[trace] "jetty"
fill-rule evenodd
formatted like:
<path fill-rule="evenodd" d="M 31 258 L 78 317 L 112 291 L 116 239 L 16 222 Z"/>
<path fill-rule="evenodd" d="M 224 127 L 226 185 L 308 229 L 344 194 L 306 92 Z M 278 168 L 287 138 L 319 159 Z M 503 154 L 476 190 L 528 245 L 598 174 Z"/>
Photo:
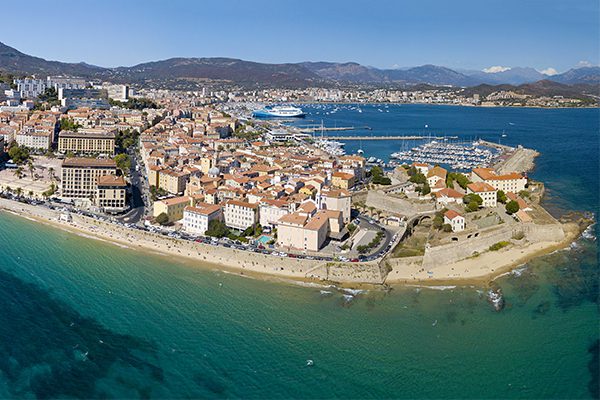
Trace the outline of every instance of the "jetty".
<path fill-rule="evenodd" d="M 354 130 L 355 128 L 354 126 L 336 127 L 332 127 L 310 126 L 305 126 L 303 127 L 299 127 L 300 131 L 304 133 L 310 133 L 324 131 L 343 131 Z"/>
<path fill-rule="evenodd" d="M 346 141 L 359 140 L 363 141 L 372 140 L 435 140 L 456 139 L 459 137 L 455 136 L 443 136 L 429 136 L 413 135 L 409 136 L 391 135 L 364 136 L 363 136 L 348 136 L 328 135 L 321 138 L 328 140 L 342 140 Z"/>

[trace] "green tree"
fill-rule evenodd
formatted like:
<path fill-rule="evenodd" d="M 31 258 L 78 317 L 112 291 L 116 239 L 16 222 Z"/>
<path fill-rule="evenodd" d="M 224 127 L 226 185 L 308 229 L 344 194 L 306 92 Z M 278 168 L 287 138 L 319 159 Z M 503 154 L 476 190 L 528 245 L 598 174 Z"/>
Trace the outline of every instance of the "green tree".
<path fill-rule="evenodd" d="M 16 142 L 12 142 L 10 147 L 8 151 L 9 156 L 16 164 L 20 165 L 26 162 L 30 158 L 29 151 L 25 146 L 19 146 Z"/>
<path fill-rule="evenodd" d="M 423 184 L 427 181 L 426 176 L 419 172 L 416 172 L 409 180 L 410 182 L 418 184 Z"/>
<path fill-rule="evenodd" d="M 451 232 L 452 230 L 452 226 L 449 224 L 444 224 L 442 228 L 444 232 Z"/>
<path fill-rule="evenodd" d="M 224 237 L 228 235 L 229 231 L 228 227 L 226 226 L 224 222 L 217 220 L 213 220 L 209 222 L 207 231 L 204 233 L 208 236 L 210 236 L 220 238 Z"/>
<path fill-rule="evenodd" d="M 122 171 L 124 175 L 128 175 L 131 167 L 131 162 L 130 158 L 127 154 L 123 153 L 119 154 L 117 154 L 114 159 L 115 162 L 118 168 Z"/>
<path fill-rule="evenodd" d="M 351 223 L 350 223 L 346 226 L 348 231 L 351 235 L 357 228 L 357 226 L 355 224 Z"/>
<path fill-rule="evenodd" d="M 441 213 L 436 213 L 435 217 L 433 219 L 433 227 L 439 230 L 440 228 L 441 230 L 444 224 L 443 214 Z"/>
<path fill-rule="evenodd" d="M 517 201 L 512 200 L 508 202 L 505 207 L 507 213 L 509 214 L 513 214 L 519 211 L 519 205 Z"/>
<path fill-rule="evenodd" d="M 169 218 L 167 214 L 163 212 L 164 213 L 159 214 L 155 219 L 155 221 L 161 225 L 164 225 L 168 223 L 169 222 Z"/>
<path fill-rule="evenodd" d="M 470 181 L 467 176 L 461 173 L 456 172 L 452 172 L 447 175 L 446 183 L 448 188 L 453 188 L 453 184 L 455 180 L 456 181 L 462 189 L 466 189 L 468 184 L 470 183 Z"/>
<path fill-rule="evenodd" d="M 424 183 L 422 188 L 421 193 L 422 195 L 426 195 L 430 193 L 431 193 L 431 189 L 429 185 L 426 183 Z"/>
<path fill-rule="evenodd" d="M 469 212 L 474 212 L 478 210 L 479 208 L 479 204 L 475 201 L 474 200 L 467 203 L 466 210 Z"/>
<path fill-rule="evenodd" d="M 121 102 L 117 100 L 109 99 L 109 103 L 111 106 L 115 106 L 123 108 L 131 109 L 140 110 L 147 108 L 151 108 L 155 109 L 158 108 L 157 104 L 153 101 L 149 99 L 145 98 L 130 98 L 125 102 Z"/>
<path fill-rule="evenodd" d="M 497 193 L 497 200 L 502 203 L 505 204 L 508 200 L 508 199 L 504 191 L 500 190 L 498 190 Z"/>
<path fill-rule="evenodd" d="M 58 98 L 58 93 L 55 88 L 51 87 L 52 88 L 47 88 L 44 92 L 37 97 L 40 101 L 48 103 L 51 106 L 60 104 L 60 102 Z"/>
<path fill-rule="evenodd" d="M 463 203 L 468 204 L 471 202 L 476 202 L 480 207 L 483 203 L 483 200 L 480 195 L 479 195 L 475 193 L 470 193 L 472 194 L 467 194 L 467 195 L 463 197 Z"/>
<path fill-rule="evenodd" d="M 521 198 L 525 199 L 526 198 L 530 198 L 531 195 L 529 191 L 525 190 L 520 190 L 518 194 Z"/>
<path fill-rule="evenodd" d="M 82 126 L 77 123 L 74 122 L 72 118 L 62 118 L 60 122 L 60 130 L 69 131 L 74 131 L 76 132 Z"/>

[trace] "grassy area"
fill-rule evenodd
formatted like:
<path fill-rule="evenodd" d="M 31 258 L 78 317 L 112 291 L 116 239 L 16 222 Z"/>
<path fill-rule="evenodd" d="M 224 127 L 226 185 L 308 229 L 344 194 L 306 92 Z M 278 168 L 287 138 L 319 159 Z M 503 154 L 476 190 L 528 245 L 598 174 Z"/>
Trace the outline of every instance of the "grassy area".
<path fill-rule="evenodd" d="M 399 243 L 393 251 L 390 257 L 397 258 L 419 256 L 424 255 L 425 247 L 431 227 L 431 223 L 422 223 L 415 228 L 412 235 Z"/>

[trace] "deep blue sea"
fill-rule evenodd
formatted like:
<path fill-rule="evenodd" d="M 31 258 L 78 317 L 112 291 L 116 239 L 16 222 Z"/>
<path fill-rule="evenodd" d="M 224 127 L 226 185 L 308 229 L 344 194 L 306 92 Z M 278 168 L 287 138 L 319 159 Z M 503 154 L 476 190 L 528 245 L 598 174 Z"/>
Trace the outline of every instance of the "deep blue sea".
<path fill-rule="evenodd" d="M 320 288 L 254 280 L 138 252 L 71 234 L 0 212 L 0 398 L 570 398 L 598 398 L 599 355 L 598 244 L 593 238 L 578 240 L 570 249 L 537 259 L 515 273 L 498 279 L 508 302 L 502 313 L 494 312 L 477 286 L 438 290 L 398 286 L 388 293 L 371 290 L 348 302 L 336 289 L 324 296 Z M 546 206 L 558 215 L 570 210 L 598 212 L 599 110 L 470 108 L 442 106 L 391 106 L 387 108 L 362 105 L 363 113 L 338 106 L 337 112 L 323 116 L 321 106 L 304 106 L 319 123 L 373 127 L 369 133 L 415 134 L 427 124 L 432 133 L 497 140 L 504 129 L 507 144 L 521 144 L 541 151 L 533 177 L 548 184 Z M 362 142 L 366 154 L 384 158 L 400 146 L 399 142 Z"/>

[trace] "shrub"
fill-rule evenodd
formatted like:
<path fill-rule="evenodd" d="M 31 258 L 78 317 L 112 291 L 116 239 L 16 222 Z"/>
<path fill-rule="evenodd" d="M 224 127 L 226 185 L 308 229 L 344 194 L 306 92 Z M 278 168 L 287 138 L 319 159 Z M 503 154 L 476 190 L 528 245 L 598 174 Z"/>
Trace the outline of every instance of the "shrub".
<path fill-rule="evenodd" d="M 496 251 L 501 249 L 509 245 L 511 243 L 507 241 L 501 241 L 494 244 L 489 247 L 489 251 Z"/>
<path fill-rule="evenodd" d="M 450 224 L 444 224 L 443 227 L 443 231 L 446 232 L 451 232 L 452 230 L 452 228 Z"/>
<path fill-rule="evenodd" d="M 520 240 L 524 238 L 525 236 L 524 232 L 520 231 L 517 232 L 516 232 L 512 235 L 512 239 L 516 240 Z"/>

